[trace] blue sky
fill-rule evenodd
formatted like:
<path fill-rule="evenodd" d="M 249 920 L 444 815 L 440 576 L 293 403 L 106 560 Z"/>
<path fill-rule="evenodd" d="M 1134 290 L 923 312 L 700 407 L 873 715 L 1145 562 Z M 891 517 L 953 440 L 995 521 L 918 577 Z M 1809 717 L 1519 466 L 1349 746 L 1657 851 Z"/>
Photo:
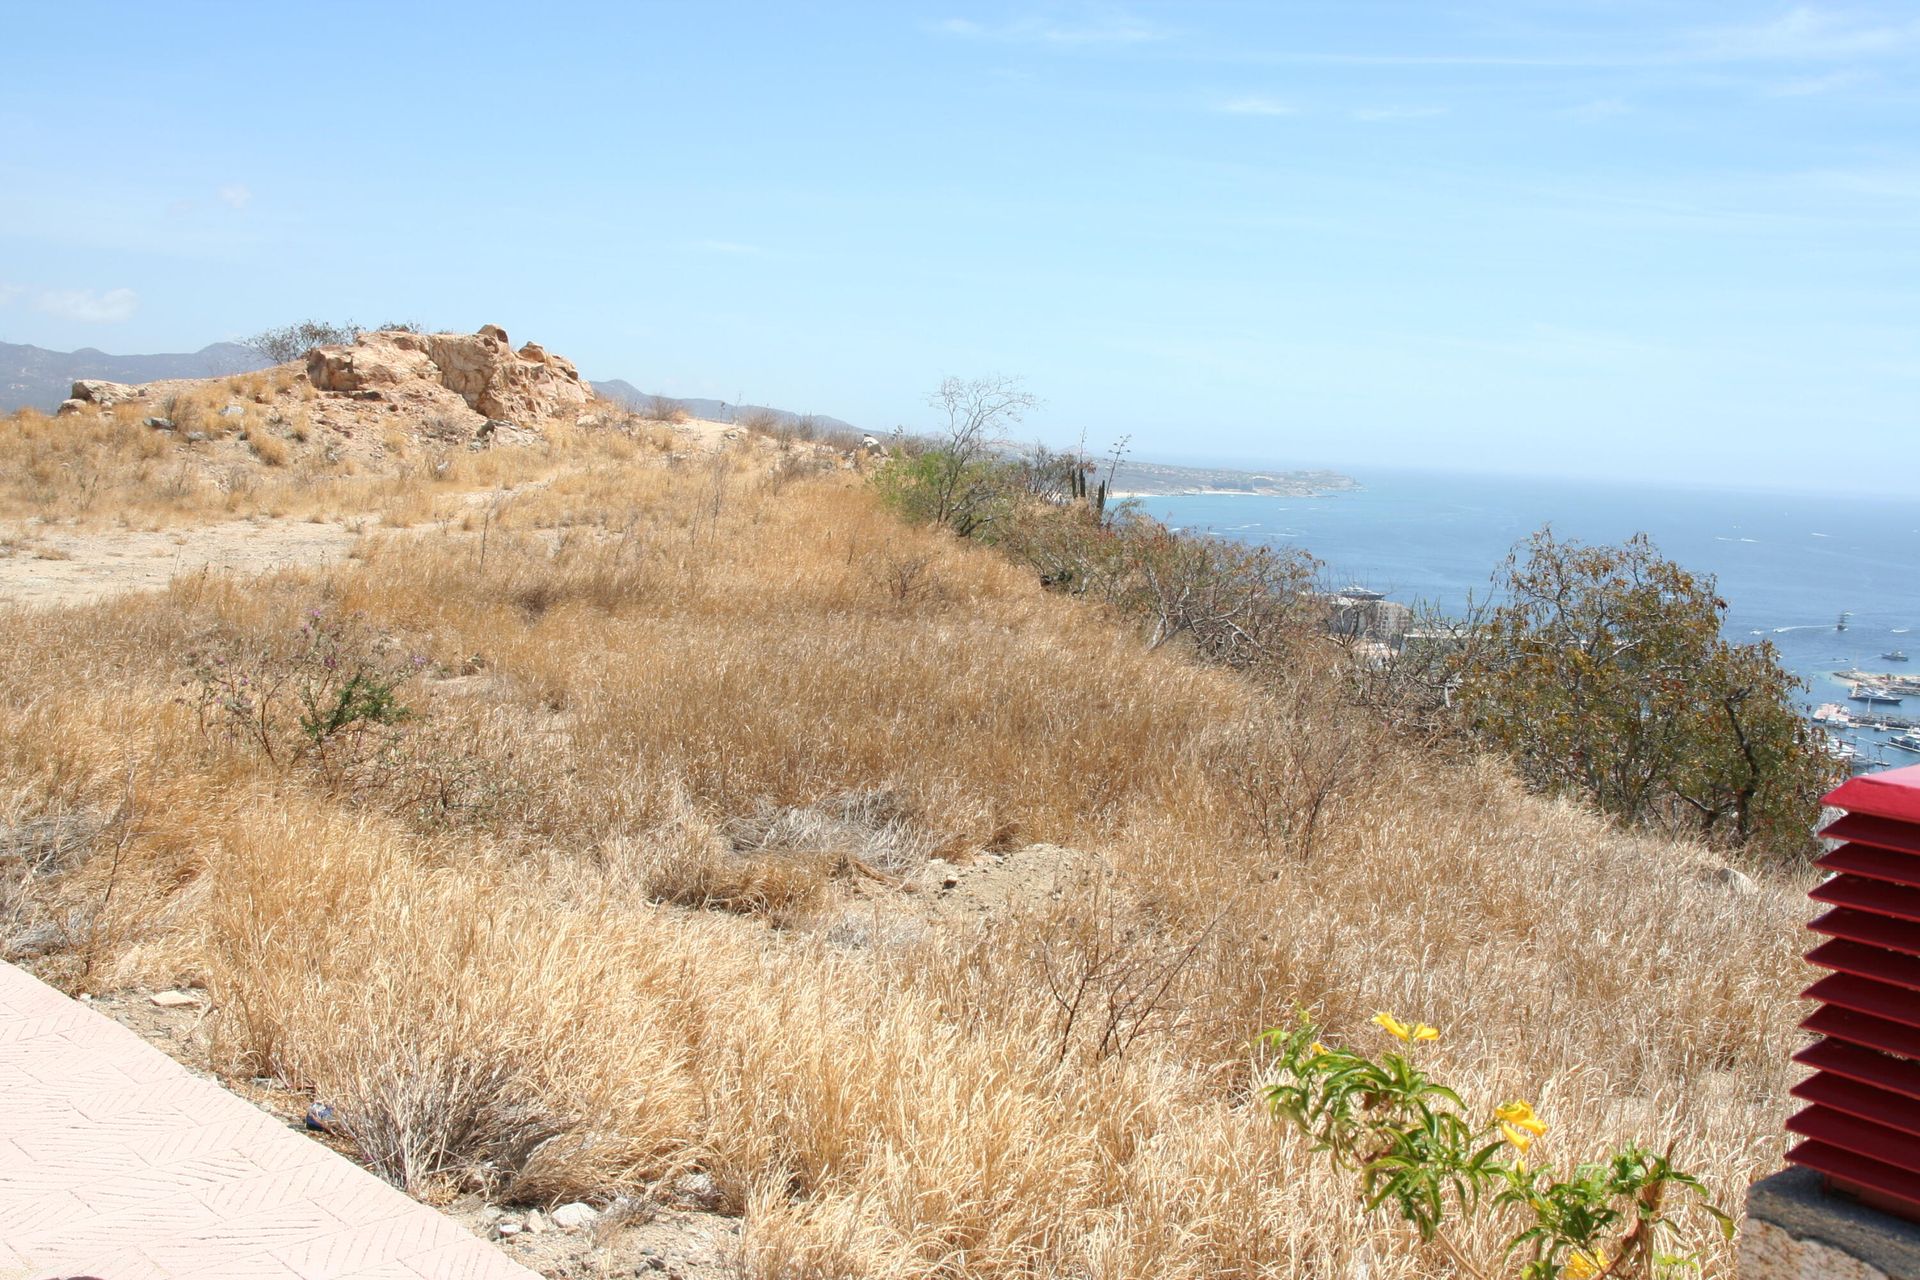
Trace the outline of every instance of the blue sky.
<path fill-rule="evenodd" d="M 925 394 L 946 374 L 1018 373 L 1045 402 L 1029 434 L 1101 447 L 1126 435 L 1141 456 L 1692 478 L 1739 484 L 1903 489 L 1920 399 L 1920 7 L 1714 3 L 1339 3 L 1295 4 L 455 5 L 21 4 L 8 7 L 9 67 L 0 95 L 0 340 L 125 352 L 187 349 L 307 315 L 471 328 L 487 321 L 647 389 L 832 413 L 871 428 L 926 424 Z"/>

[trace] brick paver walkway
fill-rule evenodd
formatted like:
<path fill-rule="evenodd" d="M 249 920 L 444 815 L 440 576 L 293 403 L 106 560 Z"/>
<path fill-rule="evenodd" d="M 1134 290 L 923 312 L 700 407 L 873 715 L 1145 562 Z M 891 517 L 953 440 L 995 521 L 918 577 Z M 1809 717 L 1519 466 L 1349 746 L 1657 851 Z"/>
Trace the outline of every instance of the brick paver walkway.
<path fill-rule="evenodd" d="M 211 1082 L 196 1077 L 126 1028 L 63 995 L 10 964 L 0 963 L 0 1280 L 38 1280 L 87 1275 L 109 1280 L 293 1280 L 439 1280 L 534 1280 L 534 1275 L 452 1221 Z"/>

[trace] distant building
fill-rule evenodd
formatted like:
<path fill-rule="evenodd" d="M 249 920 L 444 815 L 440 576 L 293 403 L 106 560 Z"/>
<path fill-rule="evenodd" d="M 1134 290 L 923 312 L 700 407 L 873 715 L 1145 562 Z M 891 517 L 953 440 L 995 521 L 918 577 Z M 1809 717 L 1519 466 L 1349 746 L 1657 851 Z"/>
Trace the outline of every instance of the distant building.
<path fill-rule="evenodd" d="M 1396 645 L 1412 624 L 1413 611 L 1409 606 L 1385 599 L 1382 593 L 1356 588 L 1349 588 L 1326 598 L 1327 612 L 1326 628 L 1329 634 L 1340 638 L 1371 641 L 1392 646 Z"/>

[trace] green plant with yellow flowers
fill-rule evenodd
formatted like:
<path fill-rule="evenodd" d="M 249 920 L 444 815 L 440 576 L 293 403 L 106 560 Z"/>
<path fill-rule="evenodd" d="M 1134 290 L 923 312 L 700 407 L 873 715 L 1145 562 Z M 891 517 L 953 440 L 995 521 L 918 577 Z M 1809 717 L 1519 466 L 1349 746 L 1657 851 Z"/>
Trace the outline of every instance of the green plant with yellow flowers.
<path fill-rule="evenodd" d="M 1526 1280 L 1653 1280 L 1697 1269 L 1694 1259 L 1665 1251 L 1678 1225 L 1673 1216 L 1675 1193 L 1684 1194 L 1730 1238 L 1733 1220 L 1707 1200 L 1698 1178 L 1675 1167 L 1670 1158 L 1629 1141 L 1601 1161 L 1580 1165 L 1565 1177 L 1527 1157 L 1549 1128 L 1524 1100 L 1509 1101 L 1476 1118 L 1454 1090 L 1432 1079 L 1418 1064 L 1420 1046 L 1439 1037 L 1436 1028 L 1381 1013 L 1373 1021 L 1398 1047 L 1374 1058 L 1357 1050 L 1325 1044 L 1304 1012 L 1291 1029 L 1274 1029 L 1259 1039 L 1274 1053 L 1271 1080 L 1262 1091 L 1274 1114 L 1296 1125 L 1335 1165 L 1357 1173 L 1368 1211 L 1390 1206 L 1426 1240 L 1443 1249 L 1461 1275 L 1487 1280 L 1496 1274 L 1468 1258 L 1447 1232 L 1449 1223 L 1485 1212 L 1509 1211 L 1513 1229 L 1504 1258 Z"/>

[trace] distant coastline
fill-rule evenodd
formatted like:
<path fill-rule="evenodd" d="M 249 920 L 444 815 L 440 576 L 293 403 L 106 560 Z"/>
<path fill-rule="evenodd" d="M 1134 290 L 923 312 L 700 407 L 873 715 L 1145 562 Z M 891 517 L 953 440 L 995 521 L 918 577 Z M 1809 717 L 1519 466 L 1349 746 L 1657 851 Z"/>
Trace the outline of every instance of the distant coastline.
<path fill-rule="evenodd" d="M 1110 496 L 1117 499 L 1186 496 L 1312 497 L 1328 493 L 1357 490 L 1361 487 L 1352 477 L 1326 470 L 1251 471 L 1227 468 L 1194 467 L 1126 460 L 1113 469 Z"/>

